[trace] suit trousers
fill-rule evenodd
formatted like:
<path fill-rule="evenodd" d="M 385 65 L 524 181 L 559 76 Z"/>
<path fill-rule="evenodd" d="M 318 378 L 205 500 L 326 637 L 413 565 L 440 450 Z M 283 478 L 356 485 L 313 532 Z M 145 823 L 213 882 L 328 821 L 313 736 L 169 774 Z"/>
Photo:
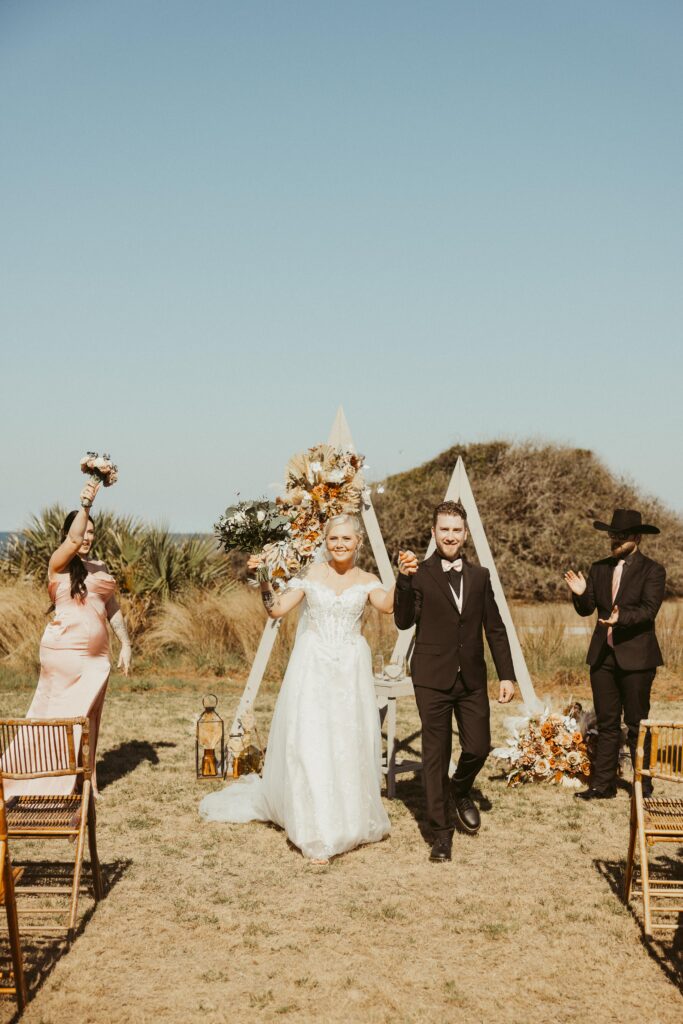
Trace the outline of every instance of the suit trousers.
<path fill-rule="evenodd" d="M 484 686 L 468 691 L 459 673 L 452 687 L 447 690 L 433 689 L 415 685 L 415 695 L 422 726 L 422 747 L 423 777 L 429 825 L 435 833 L 450 833 L 449 808 L 449 793 L 451 786 L 456 797 L 466 795 L 470 790 L 478 773 L 484 765 L 491 747 L 489 694 Z M 452 753 L 452 728 L 453 714 L 456 718 L 461 748 L 461 754 L 451 783 L 447 775 Z"/>
<path fill-rule="evenodd" d="M 606 644 L 599 660 L 591 669 L 591 683 L 598 730 L 597 748 L 591 781 L 593 787 L 600 790 L 611 790 L 616 786 L 619 753 L 621 742 L 621 723 L 622 709 L 627 730 L 629 747 L 632 761 L 635 766 L 635 755 L 640 721 L 649 715 L 651 687 L 656 673 L 656 668 L 628 672 L 620 669 L 612 649 Z M 646 777 L 643 781 L 643 789 L 645 796 L 651 792 L 651 782 Z M 645 749 L 646 762 L 650 750 Z"/>

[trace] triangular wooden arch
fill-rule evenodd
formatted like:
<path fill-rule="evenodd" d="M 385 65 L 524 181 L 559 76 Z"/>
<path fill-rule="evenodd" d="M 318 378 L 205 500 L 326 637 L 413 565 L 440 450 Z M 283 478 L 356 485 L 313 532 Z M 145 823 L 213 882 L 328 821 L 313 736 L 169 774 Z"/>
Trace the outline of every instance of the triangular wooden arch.
<path fill-rule="evenodd" d="M 469 530 L 480 564 L 489 569 L 495 597 L 508 634 L 517 680 L 525 703 L 533 707 L 537 699 L 520 644 L 462 459 L 459 457 L 443 500 L 459 500 L 467 512 Z M 281 620 L 267 620 L 233 723 L 232 732 L 236 731 L 238 720 L 255 701 L 274 645 Z M 382 583 L 388 589 L 395 582 L 395 576 L 372 503 L 370 491 L 365 488 L 361 515 Z M 356 450 L 348 423 L 340 405 L 327 443 L 338 447 Z M 391 661 L 399 661 L 408 653 L 414 629 L 399 632 Z M 429 557 L 435 548 L 432 540 L 424 557 Z"/>

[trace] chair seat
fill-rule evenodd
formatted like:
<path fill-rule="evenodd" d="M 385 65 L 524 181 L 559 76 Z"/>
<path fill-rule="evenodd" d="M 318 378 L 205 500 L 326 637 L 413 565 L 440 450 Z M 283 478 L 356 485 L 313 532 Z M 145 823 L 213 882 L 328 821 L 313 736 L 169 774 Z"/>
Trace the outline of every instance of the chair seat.
<path fill-rule="evenodd" d="M 645 832 L 672 833 L 681 833 L 683 829 L 683 799 L 670 799 L 649 797 L 643 800 Z"/>
<path fill-rule="evenodd" d="M 12 835 L 25 831 L 60 829 L 68 829 L 77 832 L 80 818 L 82 797 L 79 793 L 59 796 L 20 796 L 7 807 L 8 830 Z"/>

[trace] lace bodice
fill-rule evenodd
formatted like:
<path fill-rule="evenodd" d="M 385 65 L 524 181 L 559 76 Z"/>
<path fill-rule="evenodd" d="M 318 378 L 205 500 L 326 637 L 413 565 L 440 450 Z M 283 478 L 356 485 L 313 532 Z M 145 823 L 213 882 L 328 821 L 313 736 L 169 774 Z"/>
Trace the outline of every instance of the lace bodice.
<path fill-rule="evenodd" d="M 360 636 L 362 615 L 370 592 L 382 586 L 378 580 L 365 584 L 355 584 L 338 595 L 329 587 L 319 582 L 308 579 L 298 579 L 290 582 L 289 586 L 293 589 L 302 589 L 305 593 L 305 616 L 304 631 L 311 631 L 317 634 L 323 642 L 336 646 L 355 641 Z"/>

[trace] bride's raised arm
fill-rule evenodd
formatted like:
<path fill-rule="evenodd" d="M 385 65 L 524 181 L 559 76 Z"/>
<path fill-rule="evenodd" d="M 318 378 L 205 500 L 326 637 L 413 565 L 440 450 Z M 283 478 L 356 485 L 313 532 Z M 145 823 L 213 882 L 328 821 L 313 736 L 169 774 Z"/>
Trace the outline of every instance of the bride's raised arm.
<path fill-rule="evenodd" d="M 387 590 L 377 588 L 369 593 L 369 602 L 378 610 L 387 614 L 392 614 L 394 610 L 394 599 L 396 588 L 396 582 L 389 590 Z M 417 570 L 418 564 L 417 558 L 412 551 L 399 551 L 399 572 L 405 575 L 410 576 L 414 575 Z M 379 581 L 377 577 L 371 575 L 371 579 Z"/>
<path fill-rule="evenodd" d="M 370 591 L 368 597 L 368 599 L 372 606 L 382 613 L 393 614 L 394 606 L 395 583 L 387 591 L 382 586 Z M 381 582 L 377 577 L 373 577 L 373 581 Z"/>
<path fill-rule="evenodd" d="M 259 585 L 264 608 L 271 619 L 281 618 L 298 605 L 304 597 L 303 589 L 297 589 L 294 581 L 285 592 L 275 593 L 269 581 L 261 581 Z M 247 563 L 247 569 L 257 569 L 260 563 L 259 555 L 251 556 Z"/>

